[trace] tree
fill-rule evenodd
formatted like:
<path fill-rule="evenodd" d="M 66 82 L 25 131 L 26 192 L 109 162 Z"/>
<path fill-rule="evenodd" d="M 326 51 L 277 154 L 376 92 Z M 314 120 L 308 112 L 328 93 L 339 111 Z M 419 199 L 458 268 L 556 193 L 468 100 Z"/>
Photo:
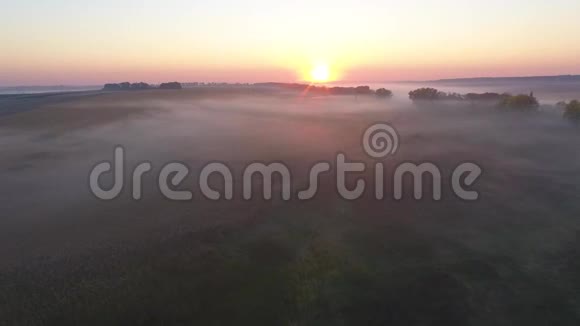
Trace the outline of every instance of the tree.
<path fill-rule="evenodd" d="M 357 94 L 368 94 L 372 93 L 372 92 L 369 86 L 359 86 L 355 88 L 356 95 Z"/>
<path fill-rule="evenodd" d="M 438 92 L 437 97 L 437 99 L 442 100 L 458 101 L 462 101 L 465 99 L 464 96 L 458 93 L 450 92 L 452 93 Z"/>
<path fill-rule="evenodd" d="M 121 88 L 119 84 L 112 83 L 108 83 L 104 85 L 103 90 L 108 91 L 117 91 L 121 90 Z"/>
<path fill-rule="evenodd" d="M 393 95 L 392 91 L 384 88 L 378 88 L 375 93 L 377 97 L 388 98 L 392 97 Z"/>
<path fill-rule="evenodd" d="M 480 93 L 482 94 L 474 93 L 469 93 L 464 96 L 465 99 L 470 101 L 477 102 L 493 102 L 498 103 L 504 99 L 506 97 L 510 95 L 494 93 L 487 92 L 485 93 Z"/>
<path fill-rule="evenodd" d="M 110 91 L 118 91 L 137 90 L 143 90 L 153 88 L 148 84 L 143 82 L 135 83 L 124 82 L 119 84 L 113 83 L 109 83 L 104 85 L 103 90 Z"/>
<path fill-rule="evenodd" d="M 567 104 L 565 108 L 564 117 L 572 120 L 576 122 L 580 122 L 580 103 L 578 100 L 574 100 Z"/>
<path fill-rule="evenodd" d="M 131 84 L 128 82 L 123 82 L 119 84 L 121 89 L 124 90 L 130 90 L 131 88 Z"/>
<path fill-rule="evenodd" d="M 158 87 L 161 89 L 182 89 L 182 85 L 178 82 L 170 82 L 168 83 L 163 83 Z"/>
<path fill-rule="evenodd" d="M 410 92 L 409 95 L 410 99 L 414 101 L 423 101 L 428 100 L 430 101 L 439 99 L 440 93 L 437 89 L 431 88 L 421 88 Z"/>
<path fill-rule="evenodd" d="M 131 84 L 130 88 L 134 90 L 144 90 L 149 89 L 151 88 L 149 84 L 142 82 L 138 82 L 140 83 L 135 83 Z"/>
<path fill-rule="evenodd" d="M 522 94 L 514 96 L 509 96 L 504 98 L 500 103 L 500 107 L 512 110 L 521 111 L 529 111 L 534 110 L 538 108 L 539 104 L 537 100 L 533 95 L 533 92 L 529 95 L 524 95 Z"/>

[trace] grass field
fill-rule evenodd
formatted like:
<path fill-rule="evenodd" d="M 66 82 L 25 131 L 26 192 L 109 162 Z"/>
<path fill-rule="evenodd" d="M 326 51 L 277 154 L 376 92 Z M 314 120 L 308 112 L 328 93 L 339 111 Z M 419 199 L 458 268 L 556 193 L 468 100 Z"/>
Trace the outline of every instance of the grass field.
<path fill-rule="evenodd" d="M 0 117 L 0 325 L 227 325 L 577 325 L 580 321 L 580 150 L 580 129 L 562 119 L 561 112 L 505 113 L 490 107 L 444 105 L 415 106 L 396 98 L 390 101 L 361 97 L 300 97 L 293 93 L 260 88 L 163 90 L 65 95 L 46 100 L 37 97 L 0 99 L 12 112 Z M 357 201 L 339 199 L 332 174 L 322 176 L 318 196 L 308 201 L 274 199 L 245 201 L 241 197 L 241 171 L 250 161 L 284 161 L 292 170 L 295 188 L 307 185 L 309 167 L 322 160 L 332 161 L 340 151 L 352 161 L 377 162 L 366 155 L 359 144 L 365 128 L 378 121 L 388 122 L 398 130 L 401 140 L 399 152 L 384 162 L 389 172 L 400 162 L 435 162 L 446 175 L 461 162 L 475 161 L 485 170 L 475 187 L 482 197 L 474 202 L 462 202 L 444 186 L 443 201 L 414 200 L 407 184 L 405 200 L 375 200 L 370 189 Z M 196 189 L 197 176 L 193 172 L 181 186 L 195 191 L 192 202 L 173 202 L 162 197 L 154 177 L 165 162 L 182 161 L 195 171 L 210 161 L 223 161 L 234 170 L 235 198 L 230 201 L 208 201 Z M 146 159 L 154 165 L 153 173 L 145 177 L 143 200 L 133 201 L 129 187 L 114 201 L 99 201 L 89 192 L 88 175 L 95 163 L 112 159 L 115 144 L 125 146 L 129 168 Z M 371 170 L 360 175 L 372 181 Z"/>

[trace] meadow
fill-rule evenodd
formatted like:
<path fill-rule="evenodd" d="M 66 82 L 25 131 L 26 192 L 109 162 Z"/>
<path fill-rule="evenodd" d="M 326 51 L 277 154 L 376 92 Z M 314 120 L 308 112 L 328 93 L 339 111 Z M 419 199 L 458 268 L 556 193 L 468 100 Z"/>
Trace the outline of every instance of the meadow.
<path fill-rule="evenodd" d="M 307 95 L 271 87 L 233 87 L 119 92 L 92 91 L 54 95 L 3 96 L 0 103 L 9 113 L 0 115 L 0 325 L 222 325 L 226 324 L 263 325 L 577 325 L 580 321 L 580 173 L 580 127 L 562 118 L 562 110 L 552 105 L 559 94 L 548 96 L 539 90 L 540 109 L 533 112 L 508 112 L 487 106 L 441 103 L 414 106 L 396 86 L 394 98 Z M 98 200 L 89 191 L 88 176 L 95 163 L 112 159 L 114 145 L 125 147 L 128 167 L 147 159 L 157 168 L 168 161 L 185 162 L 193 171 L 210 161 L 222 161 L 238 172 L 250 162 L 282 161 L 292 168 L 295 185 L 308 184 L 308 169 L 316 162 L 333 159 L 339 151 L 354 161 L 377 162 L 365 154 L 360 143 L 364 129 L 375 122 L 387 122 L 396 128 L 401 139 L 399 152 L 383 161 L 387 169 L 403 162 L 435 162 L 442 171 L 450 171 L 460 162 L 477 162 L 485 171 L 474 188 L 480 193 L 479 201 L 464 202 L 446 190 L 441 201 L 413 199 L 409 182 L 404 200 L 376 200 L 370 191 L 354 202 L 338 198 L 333 177 L 321 176 L 319 194 L 310 201 L 282 200 L 276 191 L 272 200 L 242 200 L 239 173 L 234 174 L 234 200 L 210 201 L 196 192 L 192 201 L 171 202 L 160 194 L 155 177 L 144 177 L 144 199 L 133 201 L 128 190 L 113 201 Z M 196 182 L 193 174 L 184 183 L 184 189 Z M 372 179 L 370 170 L 358 177 Z M 399 85 L 402 90 L 415 85 Z"/>

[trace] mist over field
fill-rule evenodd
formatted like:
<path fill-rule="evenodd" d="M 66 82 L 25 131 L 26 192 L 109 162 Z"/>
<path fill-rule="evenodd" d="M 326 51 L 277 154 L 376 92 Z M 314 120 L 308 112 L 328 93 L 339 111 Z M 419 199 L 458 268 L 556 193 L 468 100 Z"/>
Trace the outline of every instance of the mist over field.
<path fill-rule="evenodd" d="M 542 105 L 538 112 L 504 112 L 492 106 L 442 103 L 412 104 L 405 94 L 416 85 L 398 84 L 391 100 L 370 96 L 319 96 L 259 87 L 208 88 L 122 92 L 91 92 L 51 97 L 0 98 L 6 109 L 23 112 L 0 115 L 0 290 L 0 316 L 10 324 L 129 324 L 152 325 L 163 321 L 170 324 L 369 325 L 577 325 L 580 320 L 580 219 L 580 128 L 562 118 L 561 110 L 551 105 L 564 93 L 536 90 Z M 261 200 L 261 187 L 254 187 L 255 200 L 242 200 L 242 170 L 251 162 L 284 162 L 291 170 L 293 192 L 307 187 L 310 167 L 320 161 L 335 162 L 337 153 L 344 153 L 349 161 L 367 162 L 367 171 L 348 177 L 350 187 L 359 176 L 368 182 L 363 198 L 351 201 L 339 198 L 333 172 L 321 175 L 318 195 L 309 201 L 281 200 L 279 179 L 274 177 L 274 199 Z M 435 202 L 428 187 L 424 200 L 413 200 L 411 183 L 405 183 L 405 198 L 399 202 L 392 199 L 392 171 L 402 162 L 433 162 L 443 174 L 443 199 Z M 398 153 L 385 159 L 386 199 L 373 198 L 374 160 L 364 152 L 360 142 L 367 126 L 385 121 L 398 130 L 400 141 Z M 117 144 L 126 149 L 125 186 L 119 198 L 109 201 L 98 200 L 89 189 L 89 172 L 98 162 L 111 161 Z M 198 176 L 203 165 L 215 161 L 224 162 L 233 170 L 234 200 L 206 200 L 199 191 Z M 191 172 L 178 188 L 194 191 L 192 201 L 176 202 L 164 198 L 157 186 L 159 171 L 168 162 L 184 162 Z M 481 194 L 477 202 L 462 201 L 450 191 L 450 172 L 462 162 L 476 162 L 485 171 L 473 188 Z M 143 199 L 132 200 L 130 181 L 133 168 L 142 161 L 152 162 L 153 170 L 144 176 Z M 577 96 L 572 88 L 561 101 Z M 512 87 L 527 92 L 528 85 Z M 211 180 L 220 189 L 220 179 Z M 469 85 L 458 91 L 469 93 Z M 104 187 L 113 181 L 106 176 Z"/>
<path fill-rule="evenodd" d="M 220 326 L 224 325 L 257 326 L 580 326 L 580 1 L 472 0 L 361 1 L 357 0 L 138 1 L 0 0 L 0 326 Z"/>

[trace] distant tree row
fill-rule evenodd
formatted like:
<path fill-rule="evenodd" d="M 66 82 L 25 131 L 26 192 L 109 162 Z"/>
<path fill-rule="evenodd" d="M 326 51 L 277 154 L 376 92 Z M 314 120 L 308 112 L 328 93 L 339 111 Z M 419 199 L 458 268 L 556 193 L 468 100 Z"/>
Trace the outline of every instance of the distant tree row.
<path fill-rule="evenodd" d="M 392 91 L 382 88 L 375 91 L 368 86 L 346 87 L 334 87 L 318 86 L 294 83 L 257 83 L 252 86 L 272 87 L 304 91 L 314 94 L 337 95 L 375 95 L 380 98 L 389 98 L 393 96 Z M 108 83 L 104 85 L 103 90 L 108 91 L 127 91 L 131 90 L 162 89 L 183 89 L 182 83 L 176 82 L 161 83 L 158 87 L 143 82 L 135 83 L 124 82 L 122 83 Z M 190 83 L 189 86 L 228 86 L 233 84 L 219 83 Z M 247 86 L 250 84 L 234 84 Z"/>
<path fill-rule="evenodd" d="M 238 83 L 217 82 L 191 82 L 189 83 L 183 83 L 181 84 L 185 87 L 202 87 L 206 86 L 217 87 L 222 87 L 241 86 L 251 86 L 254 84 L 250 83 L 244 83 L 236 82 Z"/>
<path fill-rule="evenodd" d="M 178 82 L 167 82 L 169 83 L 164 83 L 160 84 L 159 88 L 162 89 L 182 89 L 182 85 Z"/>
<path fill-rule="evenodd" d="M 295 83 L 257 83 L 253 86 L 266 87 L 272 87 L 284 89 L 297 90 L 302 92 L 306 92 L 310 94 L 337 95 L 375 95 L 381 98 L 389 98 L 393 96 L 392 91 L 382 88 L 375 91 L 368 86 L 346 87 L 336 87 L 318 86 Z"/>
<path fill-rule="evenodd" d="M 121 83 L 108 83 L 104 85 L 103 90 L 108 91 L 121 91 L 138 90 L 142 90 L 153 89 L 157 87 L 155 87 L 147 83 L 142 82 L 136 83 L 123 82 Z M 177 82 L 171 82 L 169 83 L 163 83 L 157 88 L 161 89 L 182 89 L 182 85 Z"/>
<path fill-rule="evenodd" d="M 501 107 L 518 110 L 525 110 L 537 108 L 539 104 L 537 100 L 532 93 L 528 95 L 512 95 L 508 93 L 498 94 L 500 93 L 469 93 L 464 95 L 456 93 L 448 93 L 439 91 L 433 88 L 422 88 L 411 91 L 409 94 L 409 98 L 414 102 L 435 101 L 462 101 L 479 102 L 494 103 Z"/>
<path fill-rule="evenodd" d="M 446 100 L 494 103 L 500 108 L 513 111 L 534 111 L 540 106 L 538 101 L 533 92 L 528 95 L 523 94 L 513 95 L 506 93 L 501 94 L 497 93 L 470 93 L 463 95 L 456 93 L 449 93 L 441 92 L 433 88 L 420 88 L 409 92 L 409 98 L 416 103 L 438 101 Z M 574 99 L 568 103 L 564 102 L 560 102 L 555 105 L 558 107 L 564 109 L 563 117 L 580 124 L 580 101 Z"/>
<path fill-rule="evenodd" d="M 115 91 L 128 90 L 138 90 L 149 89 L 153 87 L 148 84 L 143 82 L 138 83 L 134 83 L 125 82 L 116 84 L 118 83 L 112 84 L 114 83 L 106 84 L 104 85 L 103 90 Z"/>
<path fill-rule="evenodd" d="M 409 98 L 414 101 L 432 101 L 441 100 L 464 101 L 493 101 L 498 102 L 510 96 L 510 94 L 486 93 L 479 94 L 477 93 L 469 93 L 464 95 L 457 93 L 449 93 L 443 92 L 433 88 L 420 88 L 415 90 L 414 90 L 409 93 Z"/>

